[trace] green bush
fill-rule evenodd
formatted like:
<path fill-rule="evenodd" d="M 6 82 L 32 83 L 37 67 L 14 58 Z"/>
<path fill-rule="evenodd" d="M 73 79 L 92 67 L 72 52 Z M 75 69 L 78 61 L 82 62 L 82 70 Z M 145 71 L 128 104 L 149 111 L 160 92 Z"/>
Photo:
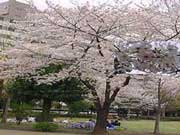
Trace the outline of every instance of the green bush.
<path fill-rule="evenodd" d="M 30 104 L 24 103 L 18 103 L 20 104 L 16 103 L 12 103 L 11 108 L 12 108 L 12 112 L 15 116 L 17 121 L 17 124 L 20 124 L 24 117 L 25 119 L 30 113 L 31 115 L 32 106 Z"/>
<path fill-rule="evenodd" d="M 52 132 L 57 130 L 58 129 L 58 125 L 53 123 L 44 122 L 41 122 L 33 124 L 33 129 L 37 131 L 48 132 Z"/>
<path fill-rule="evenodd" d="M 42 113 L 40 113 L 35 116 L 36 118 L 36 122 L 53 122 L 54 115 L 50 114 L 48 115 L 48 119 L 45 121 Z"/>
<path fill-rule="evenodd" d="M 77 115 L 82 111 L 88 111 L 91 106 L 91 103 L 85 100 L 82 100 L 78 101 L 68 104 L 69 113 L 71 113 L 73 115 Z"/>

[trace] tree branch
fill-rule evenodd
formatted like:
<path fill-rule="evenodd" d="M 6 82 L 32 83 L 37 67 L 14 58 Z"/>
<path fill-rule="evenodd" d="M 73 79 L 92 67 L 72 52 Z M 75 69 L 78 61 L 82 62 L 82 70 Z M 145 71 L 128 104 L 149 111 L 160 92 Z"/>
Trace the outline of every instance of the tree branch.
<path fill-rule="evenodd" d="M 111 104 L 115 99 L 117 95 L 121 88 L 122 88 L 128 85 L 130 81 L 131 77 L 129 76 L 127 77 L 126 78 L 126 79 L 120 89 L 120 87 L 117 87 L 111 96 L 109 101 L 110 101 Z"/>

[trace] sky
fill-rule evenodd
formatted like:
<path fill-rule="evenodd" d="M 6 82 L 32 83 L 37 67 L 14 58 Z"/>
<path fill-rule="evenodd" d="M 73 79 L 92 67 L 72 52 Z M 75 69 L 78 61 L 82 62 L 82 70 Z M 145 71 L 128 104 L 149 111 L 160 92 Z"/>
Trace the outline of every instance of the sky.
<path fill-rule="evenodd" d="M 89 3 L 94 5 L 95 4 L 96 4 L 108 1 L 113 1 L 111 0 L 48 0 L 56 4 L 59 4 L 65 7 L 70 7 L 73 5 L 70 3 L 75 2 L 82 3 L 86 3 L 88 1 Z M 36 6 L 37 7 L 42 10 L 46 9 L 47 7 L 46 3 L 45 1 L 47 0 L 33 0 L 33 1 Z M 138 3 L 140 3 L 142 1 L 148 1 L 146 0 L 133 0 L 133 2 Z M 29 0 L 16 0 L 22 2 L 28 1 Z M 7 1 L 9 0 L 0 0 L 0 2 Z M 124 0 L 127 1 L 131 1 L 129 0 Z"/>

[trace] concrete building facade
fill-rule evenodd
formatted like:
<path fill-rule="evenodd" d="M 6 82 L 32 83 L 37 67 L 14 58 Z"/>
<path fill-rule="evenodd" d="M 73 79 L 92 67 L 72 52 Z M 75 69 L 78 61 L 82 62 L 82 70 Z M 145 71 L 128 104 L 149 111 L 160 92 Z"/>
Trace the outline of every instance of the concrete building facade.
<path fill-rule="evenodd" d="M 15 0 L 8 0 L 10 1 L 0 3 L 0 12 L 1 20 L 3 17 L 6 21 L 7 19 L 10 20 L 22 20 L 26 15 L 28 11 L 29 13 L 30 8 L 31 7 L 27 4 L 22 3 Z"/>
<path fill-rule="evenodd" d="M 16 31 L 17 25 L 15 22 L 16 21 L 23 20 L 28 12 L 30 12 L 30 6 L 27 4 L 22 3 L 15 0 L 8 0 L 10 1 L 0 3 L 0 50 L 1 50 L 7 46 L 15 44 L 19 35 Z"/>

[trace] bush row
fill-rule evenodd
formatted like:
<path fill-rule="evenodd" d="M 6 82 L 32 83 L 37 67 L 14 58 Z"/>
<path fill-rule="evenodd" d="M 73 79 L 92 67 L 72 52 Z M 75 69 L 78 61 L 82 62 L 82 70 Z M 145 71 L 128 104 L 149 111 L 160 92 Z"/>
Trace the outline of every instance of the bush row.
<path fill-rule="evenodd" d="M 53 123 L 44 122 L 41 122 L 33 124 L 33 129 L 37 131 L 48 132 L 52 132 L 57 130 L 58 129 L 58 125 Z"/>

